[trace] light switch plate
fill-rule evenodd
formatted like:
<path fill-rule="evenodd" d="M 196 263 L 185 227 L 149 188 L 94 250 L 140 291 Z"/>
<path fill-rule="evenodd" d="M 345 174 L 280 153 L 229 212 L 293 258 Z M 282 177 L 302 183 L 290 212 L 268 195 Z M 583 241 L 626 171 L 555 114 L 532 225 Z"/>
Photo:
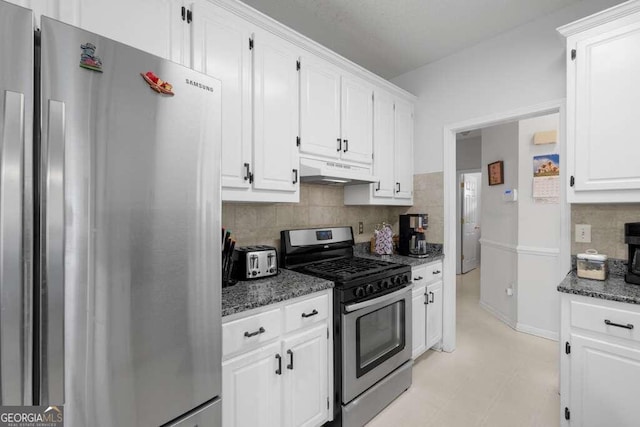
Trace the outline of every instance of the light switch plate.
<path fill-rule="evenodd" d="M 575 224 L 575 242 L 582 243 L 591 243 L 591 224 Z"/>

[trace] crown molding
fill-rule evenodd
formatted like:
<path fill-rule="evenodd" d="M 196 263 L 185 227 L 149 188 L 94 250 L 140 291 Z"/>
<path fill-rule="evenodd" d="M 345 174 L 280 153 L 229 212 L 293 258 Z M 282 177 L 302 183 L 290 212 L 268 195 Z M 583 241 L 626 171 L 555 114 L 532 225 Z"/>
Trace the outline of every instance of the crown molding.
<path fill-rule="evenodd" d="M 632 14 L 640 12 L 640 0 L 631 0 L 596 13 L 573 22 L 557 28 L 557 31 L 564 36 L 568 37 L 607 23 Z"/>
<path fill-rule="evenodd" d="M 395 95 L 413 102 L 417 100 L 416 96 L 372 72 L 358 65 L 335 52 L 262 13 L 244 3 L 234 0 L 206 0 L 212 4 L 218 6 L 263 29 L 275 35 L 284 39 L 298 47 L 342 69 L 363 79 L 371 84 L 385 89 Z"/>

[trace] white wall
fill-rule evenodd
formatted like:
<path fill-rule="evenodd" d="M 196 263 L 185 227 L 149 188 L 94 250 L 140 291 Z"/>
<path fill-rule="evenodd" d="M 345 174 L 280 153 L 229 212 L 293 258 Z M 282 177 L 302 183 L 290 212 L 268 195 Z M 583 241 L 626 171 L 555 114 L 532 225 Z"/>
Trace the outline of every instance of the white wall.
<path fill-rule="evenodd" d="M 515 296 L 507 296 L 506 289 L 512 286 L 517 293 L 516 281 L 517 277 L 517 255 L 515 249 L 518 242 L 518 203 L 502 201 L 505 189 L 517 188 L 519 176 L 519 163 L 518 122 L 486 128 L 482 130 L 482 158 L 481 163 L 485 165 L 501 159 L 504 163 L 504 184 L 488 186 L 487 170 L 482 169 L 482 201 L 481 205 L 482 233 L 481 279 L 480 300 L 481 304 L 509 324 L 515 327 L 517 320 L 517 306 Z"/>
<path fill-rule="evenodd" d="M 560 204 L 543 204 L 534 202 L 532 195 L 533 171 L 533 156 L 538 155 L 560 153 L 559 143 L 544 145 L 532 145 L 533 135 L 538 131 L 559 130 L 559 113 L 519 121 L 519 189 L 518 212 L 518 293 L 517 301 L 518 329 L 553 338 L 557 337 L 559 329 L 559 297 L 556 287 L 566 272 L 559 271 L 560 267 L 559 258 L 561 229 Z"/>
<path fill-rule="evenodd" d="M 463 170 L 481 169 L 481 136 L 466 139 L 458 140 L 456 147 L 456 168 L 458 171 Z"/>
<path fill-rule="evenodd" d="M 415 110 L 415 139 L 414 158 L 416 174 L 443 171 L 443 126 L 454 123 L 550 101 L 565 98 L 565 46 L 563 38 L 555 31 L 557 27 L 620 3 L 620 0 L 584 0 L 443 59 L 402 75 L 391 81 L 419 97 Z"/>

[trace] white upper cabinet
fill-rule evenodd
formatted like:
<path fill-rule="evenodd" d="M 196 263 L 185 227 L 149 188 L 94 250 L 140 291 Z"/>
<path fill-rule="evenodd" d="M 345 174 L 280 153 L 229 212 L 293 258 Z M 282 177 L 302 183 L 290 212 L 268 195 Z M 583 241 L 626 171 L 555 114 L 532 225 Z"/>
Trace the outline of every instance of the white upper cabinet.
<path fill-rule="evenodd" d="M 303 55 L 301 59 L 300 82 L 300 133 L 301 143 L 299 152 L 314 155 L 332 158 L 339 158 L 342 149 L 340 132 L 341 82 L 340 71 L 335 67 L 310 55 Z"/>
<path fill-rule="evenodd" d="M 222 164 L 222 199 L 226 201 L 295 202 L 299 200 L 298 170 L 299 166 L 297 140 L 299 129 L 298 109 L 299 81 L 297 66 L 298 52 L 291 43 L 264 30 L 226 9 L 204 0 L 190 6 L 193 11 L 192 34 L 193 68 L 222 80 L 223 89 Z"/>
<path fill-rule="evenodd" d="M 568 201 L 573 202 L 640 202 L 640 168 L 637 160 L 640 156 L 636 124 L 640 115 L 638 73 L 640 66 L 640 2 L 628 2 L 559 29 L 567 38 L 567 101 Z"/>
<path fill-rule="evenodd" d="M 193 68 L 217 78 L 223 83 L 222 102 L 224 106 L 222 113 L 223 126 L 222 131 L 222 154 L 221 181 L 223 187 L 246 189 L 250 187 L 250 174 L 253 169 L 251 153 L 252 135 L 251 87 L 252 73 L 252 51 L 249 46 L 253 36 L 253 28 L 243 20 L 231 13 L 206 5 L 196 4 L 193 11 L 199 18 L 193 22 L 194 46 Z"/>
<path fill-rule="evenodd" d="M 255 188 L 266 190 L 277 190 L 295 192 L 299 185 L 299 164 L 296 140 L 298 136 L 298 73 L 296 65 L 299 57 L 290 43 L 265 31 L 257 31 L 254 40 L 254 148 L 255 170 L 254 174 Z"/>
<path fill-rule="evenodd" d="M 408 103 L 398 101 L 395 105 L 395 172 L 396 180 L 394 194 L 394 198 L 411 199 L 413 192 L 413 107 Z"/>
<path fill-rule="evenodd" d="M 384 91 L 375 90 L 373 101 L 373 173 L 379 179 L 378 183 L 353 185 L 345 187 L 345 205 L 413 205 L 413 106 L 409 103 L 396 98 Z"/>
<path fill-rule="evenodd" d="M 308 54 L 301 57 L 300 84 L 300 152 L 306 156 L 372 165 L 373 107 L 372 102 L 373 88 L 363 80 L 343 72 L 335 66 L 320 58 Z"/>
<path fill-rule="evenodd" d="M 177 62 L 183 62 L 183 47 L 182 43 L 188 34 L 185 24 L 188 10 L 182 1 L 172 0 L 112 0 L 108 1 L 100 0 L 80 0 L 79 5 L 77 19 L 74 24 L 84 29 L 110 38 L 167 59 L 171 59 Z M 182 9 L 184 7 L 184 22 L 182 16 Z"/>
<path fill-rule="evenodd" d="M 345 160 L 368 164 L 372 163 L 373 104 L 373 89 L 362 80 L 346 76 L 342 76 L 342 104 L 341 108 L 342 116 L 342 142 L 343 148 L 342 159 Z"/>
<path fill-rule="evenodd" d="M 374 166 L 373 171 L 379 182 L 373 185 L 373 191 L 372 196 L 380 198 L 392 198 L 396 187 L 395 170 L 395 123 L 394 100 L 391 96 L 384 92 L 376 92 L 374 100 L 374 125 L 373 129 L 374 137 L 373 145 L 374 149 Z"/>

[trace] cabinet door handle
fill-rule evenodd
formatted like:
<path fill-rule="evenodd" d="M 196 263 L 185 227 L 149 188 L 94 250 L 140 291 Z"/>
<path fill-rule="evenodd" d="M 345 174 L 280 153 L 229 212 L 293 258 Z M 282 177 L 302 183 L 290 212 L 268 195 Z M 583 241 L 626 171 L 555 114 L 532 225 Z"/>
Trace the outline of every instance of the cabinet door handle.
<path fill-rule="evenodd" d="M 345 154 L 348 150 L 348 140 L 346 139 L 345 138 L 344 143 L 345 147 L 344 150 Z"/>
<path fill-rule="evenodd" d="M 306 318 L 314 316 L 320 313 L 315 309 L 313 309 L 311 313 L 302 313 L 302 318 Z"/>
<path fill-rule="evenodd" d="M 429 300 L 428 295 L 425 291 L 424 297 L 425 295 L 425 300 L 424 305 L 428 305 L 429 304 Z"/>
<path fill-rule="evenodd" d="M 379 191 L 380 189 L 380 181 L 377 182 L 377 186 L 375 190 L 375 191 Z"/>
<path fill-rule="evenodd" d="M 296 184 L 298 181 L 298 169 L 293 169 L 294 178 L 292 182 L 294 184 Z"/>
<path fill-rule="evenodd" d="M 278 375 L 282 375 L 282 359 L 281 355 L 277 354 L 276 353 L 275 357 L 278 361 L 278 367 L 276 371 L 274 372 Z"/>
<path fill-rule="evenodd" d="M 337 152 L 340 152 L 342 149 L 342 142 L 341 138 L 337 138 L 337 144 L 338 142 L 337 148 Z"/>
<path fill-rule="evenodd" d="M 249 180 L 250 176 L 250 164 L 248 163 L 244 163 L 245 173 L 244 179 L 245 181 Z"/>
<path fill-rule="evenodd" d="M 191 10 L 187 10 L 187 23 L 191 23 L 192 21 L 192 12 Z"/>
<path fill-rule="evenodd" d="M 396 193 L 399 193 L 400 191 L 400 183 L 398 182 L 396 182 Z"/>
<path fill-rule="evenodd" d="M 247 331 L 245 331 L 244 336 L 248 338 L 251 337 L 261 334 L 267 331 L 262 327 L 261 326 L 258 330 L 251 333 Z"/>
<path fill-rule="evenodd" d="M 287 366 L 286 365 L 287 369 L 293 370 L 294 367 L 293 362 L 293 353 L 291 349 L 287 350 L 287 353 L 290 357 L 290 362 Z"/>
<path fill-rule="evenodd" d="M 431 273 L 435 275 L 442 273 L 441 272 L 440 270 L 436 270 Z"/>
<path fill-rule="evenodd" d="M 412 280 L 418 281 L 423 279 L 423 277 L 421 276 L 419 276 L 415 278 Z"/>
<path fill-rule="evenodd" d="M 181 16 L 183 21 L 187 20 L 186 19 L 186 8 L 183 6 L 182 5 L 181 12 Z"/>
<path fill-rule="evenodd" d="M 434 293 L 430 291 L 429 294 L 431 298 L 429 301 L 431 303 L 435 302 L 434 301 Z"/>
<path fill-rule="evenodd" d="M 606 319 L 605 318 L 604 323 L 607 325 L 619 327 L 631 330 L 634 329 L 634 325 L 632 324 L 627 324 L 625 325 L 612 322 L 610 320 Z"/>

